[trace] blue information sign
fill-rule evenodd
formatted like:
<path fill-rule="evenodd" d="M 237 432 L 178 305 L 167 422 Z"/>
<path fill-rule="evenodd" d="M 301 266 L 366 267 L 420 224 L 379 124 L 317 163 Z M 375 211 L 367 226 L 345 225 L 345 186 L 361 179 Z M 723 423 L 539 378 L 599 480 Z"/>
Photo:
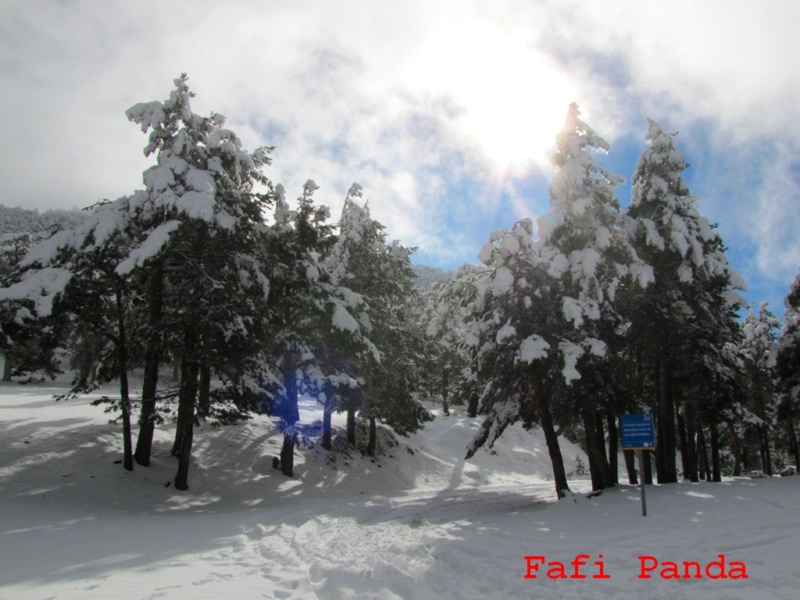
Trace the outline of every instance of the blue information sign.
<path fill-rule="evenodd" d="M 623 449 L 651 449 L 655 447 L 655 440 L 653 418 L 653 413 L 644 413 L 640 414 L 626 414 L 620 416 L 620 427 L 622 442 Z"/>

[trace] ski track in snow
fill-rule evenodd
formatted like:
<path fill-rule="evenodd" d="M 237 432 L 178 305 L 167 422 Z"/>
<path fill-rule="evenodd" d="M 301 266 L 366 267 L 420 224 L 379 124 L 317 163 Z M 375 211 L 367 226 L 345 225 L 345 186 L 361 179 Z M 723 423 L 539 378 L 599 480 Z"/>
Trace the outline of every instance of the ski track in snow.
<path fill-rule="evenodd" d="M 493 453 L 481 452 L 470 463 L 463 460 L 464 449 L 478 422 L 461 416 L 438 418 L 411 438 L 383 439 L 386 454 L 375 463 L 355 452 L 330 455 L 318 448 L 299 450 L 294 480 L 272 471 L 271 458 L 280 450 L 280 437 L 266 418 L 223 430 L 199 429 L 188 494 L 176 492 L 165 484 L 175 475 L 168 430 L 160 430 L 151 467 L 127 473 L 112 462 L 119 457 L 119 435 L 100 410 L 84 400 L 54 403 L 51 388 L 0 387 L 0 599 L 180 599 L 184 598 L 395 599 L 619 598 L 624 599 L 794 599 L 800 584 L 799 477 L 654 487 L 648 491 L 649 517 L 641 518 L 638 490 L 625 485 L 588 500 L 580 492 L 556 504 L 548 473 L 548 460 L 541 436 L 510 427 Z M 661 560 L 715 560 L 718 554 L 747 563 L 749 580 L 639 580 L 637 556 L 650 554 Z M 542 554 L 567 563 L 580 553 L 590 554 L 589 565 L 602 553 L 609 578 L 581 580 L 525 579 L 524 556 Z M 569 464 L 580 452 L 565 441 L 564 454 Z M 313 420 L 315 406 L 306 402 L 304 419 Z M 586 489 L 587 481 L 572 481 L 575 489 Z"/>

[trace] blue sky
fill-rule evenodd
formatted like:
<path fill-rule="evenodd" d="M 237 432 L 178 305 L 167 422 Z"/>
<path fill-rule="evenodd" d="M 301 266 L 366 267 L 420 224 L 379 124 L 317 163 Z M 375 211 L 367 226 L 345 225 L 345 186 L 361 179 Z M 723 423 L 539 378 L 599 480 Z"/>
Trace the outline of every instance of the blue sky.
<path fill-rule="evenodd" d="M 0 125 L 4 141 L 0 152 L 0 203 L 39 208 L 83 206 L 129 193 L 141 186 L 141 173 L 151 162 L 142 156 L 145 138 L 123 115 L 133 103 L 166 98 L 175 77 L 185 71 L 196 94 L 195 112 L 221 112 L 248 146 L 276 145 L 269 177 L 296 197 L 309 177 L 321 187 L 316 197 L 337 214 L 352 181 L 362 184 L 374 216 L 386 225 L 391 236 L 419 248 L 416 260 L 447 269 L 473 261 L 492 229 L 509 228 L 518 217 L 537 217 L 547 210 L 551 147 L 571 101 L 580 103 L 584 119 L 611 143 L 611 153 L 601 160 L 611 171 L 630 179 L 649 116 L 670 131 L 679 131 L 678 144 L 692 166 L 685 175 L 704 215 L 719 226 L 731 262 L 749 284 L 749 301 L 768 300 L 776 313 L 800 265 L 800 40 L 793 27 L 800 21 L 800 3 L 727 1 L 654 3 L 607 0 L 603 2 L 510 0 L 302 1 L 79 1 L 5 0 L 0 6 Z M 619 188 L 621 205 L 629 203 L 629 187 Z"/>

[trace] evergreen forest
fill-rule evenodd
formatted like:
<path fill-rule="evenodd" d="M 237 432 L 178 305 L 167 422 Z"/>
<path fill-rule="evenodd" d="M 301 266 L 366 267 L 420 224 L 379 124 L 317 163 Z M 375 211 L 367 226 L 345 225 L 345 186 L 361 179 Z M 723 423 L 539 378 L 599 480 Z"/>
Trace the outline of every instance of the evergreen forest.
<path fill-rule="evenodd" d="M 284 477 L 293 477 L 296 446 L 312 441 L 331 451 L 338 441 L 370 456 L 380 452 L 379 429 L 386 427 L 401 435 L 411 434 L 433 418 L 425 404 L 436 401 L 446 413 L 453 405 L 484 420 L 463 452 L 467 458 L 494 445 L 510 425 L 518 423 L 544 432 L 558 498 L 570 491 L 559 442 L 566 437 L 584 447 L 594 490 L 615 486 L 622 471 L 636 484 L 633 451 L 621 451 L 618 416 L 651 411 L 656 422 L 656 446 L 644 462 L 644 482 L 721 481 L 723 475 L 775 474 L 788 465 L 800 465 L 800 273 L 787 287 L 782 319 L 765 304 L 750 307 L 740 294 L 746 284 L 729 263 L 718 229 L 704 217 L 682 174 L 688 167 L 675 135 L 649 119 L 623 211 L 617 189 L 624 179 L 601 164 L 610 144 L 582 120 L 578 105 L 569 105 L 564 124 L 554 124 L 555 148 L 548 212 L 487 233 L 484 246 L 473 249 L 478 261 L 445 274 L 411 264 L 415 249 L 390 238 L 386 226 L 373 218 L 362 185 L 352 184 L 338 216 L 316 200 L 314 179 L 292 191 L 268 178 L 274 147 L 246 148 L 221 114 L 194 114 L 188 78 L 183 74 L 165 100 L 135 104 L 125 115 L 146 137 L 145 155 L 152 158 L 141 188 L 119 199 L 99 201 L 83 211 L 38 212 L 0 207 L 0 349 L 5 357 L 4 380 L 26 383 L 70 372 L 70 389 L 58 401 L 103 390 L 97 402 L 117 422 L 122 440 L 124 470 L 149 467 L 155 428 L 174 426 L 175 489 L 190 489 L 192 446 L 205 425 L 225 427 L 258 415 L 269 415 L 280 428 L 284 443 L 275 464 Z M 298 397 L 315 397 L 323 417 L 317 425 L 300 422 Z M 134 393 L 128 379 L 133 371 L 141 372 L 142 386 Z M 342 432 L 332 426 L 333 414 L 347 415 Z"/>

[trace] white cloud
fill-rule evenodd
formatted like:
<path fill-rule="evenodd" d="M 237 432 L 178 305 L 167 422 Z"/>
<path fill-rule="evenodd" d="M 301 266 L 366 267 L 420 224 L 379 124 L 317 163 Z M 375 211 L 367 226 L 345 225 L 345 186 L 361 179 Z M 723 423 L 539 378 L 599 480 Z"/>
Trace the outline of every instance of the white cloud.
<path fill-rule="evenodd" d="M 704 198 L 734 234 L 755 245 L 760 267 L 771 277 L 782 277 L 798 263 L 796 237 L 786 224 L 797 222 L 798 159 L 791 153 L 800 137 L 800 72 L 793 63 L 800 54 L 800 39 L 792 29 L 800 20 L 800 4 L 790 1 L 763 3 L 737 1 L 652 3 L 504 0 L 499 2 L 414 0 L 404 2 L 154 1 L 59 2 L 8 0 L 0 6 L 0 124 L 5 142 L 0 153 L 0 202 L 44 207 L 81 205 L 124 194 L 140 185 L 145 137 L 124 118 L 124 110 L 136 102 L 164 98 L 174 77 L 186 70 L 196 95 L 196 112 L 221 111 L 249 146 L 277 145 L 270 177 L 298 194 L 307 177 L 322 186 L 316 197 L 337 212 L 352 181 L 362 183 L 375 215 L 402 241 L 455 261 L 472 259 L 483 241 L 470 238 L 466 221 L 476 230 L 510 204 L 506 227 L 527 207 L 534 211 L 547 201 L 542 185 L 539 199 L 507 193 L 526 172 L 538 182 L 547 170 L 545 154 L 571 100 L 580 102 L 585 119 L 605 138 L 641 133 L 643 116 L 652 116 L 680 130 L 709 132 L 711 156 L 688 156 L 714 174 L 714 152 L 727 153 L 720 162 L 732 170 L 769 135 L 781 151 L 779 160 L 761 169 L 758 187 L 746 192 L 760 202 L 760 226 L 747 228 L 757 204 L 739 197 L 729 206 L 713 195 Z M 454 192 L 466 179 L 472 183 L 473 194 Z M 726 151 L 731 142 L 737 146 L 736 157 Z"/>
<path fill-rule="evenodd" d="M 753 239 L 758 245 L 757 263 L 760 271 L 768 277 L 783 281 L 788 284 L 800 266 L 800 185 L 800 166 L 797 161 L 800 150 L 797 146 L 791 147 L 781 144 L 775 150 L 772 161 L 762 166 L 763 185 L 759 190 L 757 198 L 757 209 L 748 229 Z"/>

